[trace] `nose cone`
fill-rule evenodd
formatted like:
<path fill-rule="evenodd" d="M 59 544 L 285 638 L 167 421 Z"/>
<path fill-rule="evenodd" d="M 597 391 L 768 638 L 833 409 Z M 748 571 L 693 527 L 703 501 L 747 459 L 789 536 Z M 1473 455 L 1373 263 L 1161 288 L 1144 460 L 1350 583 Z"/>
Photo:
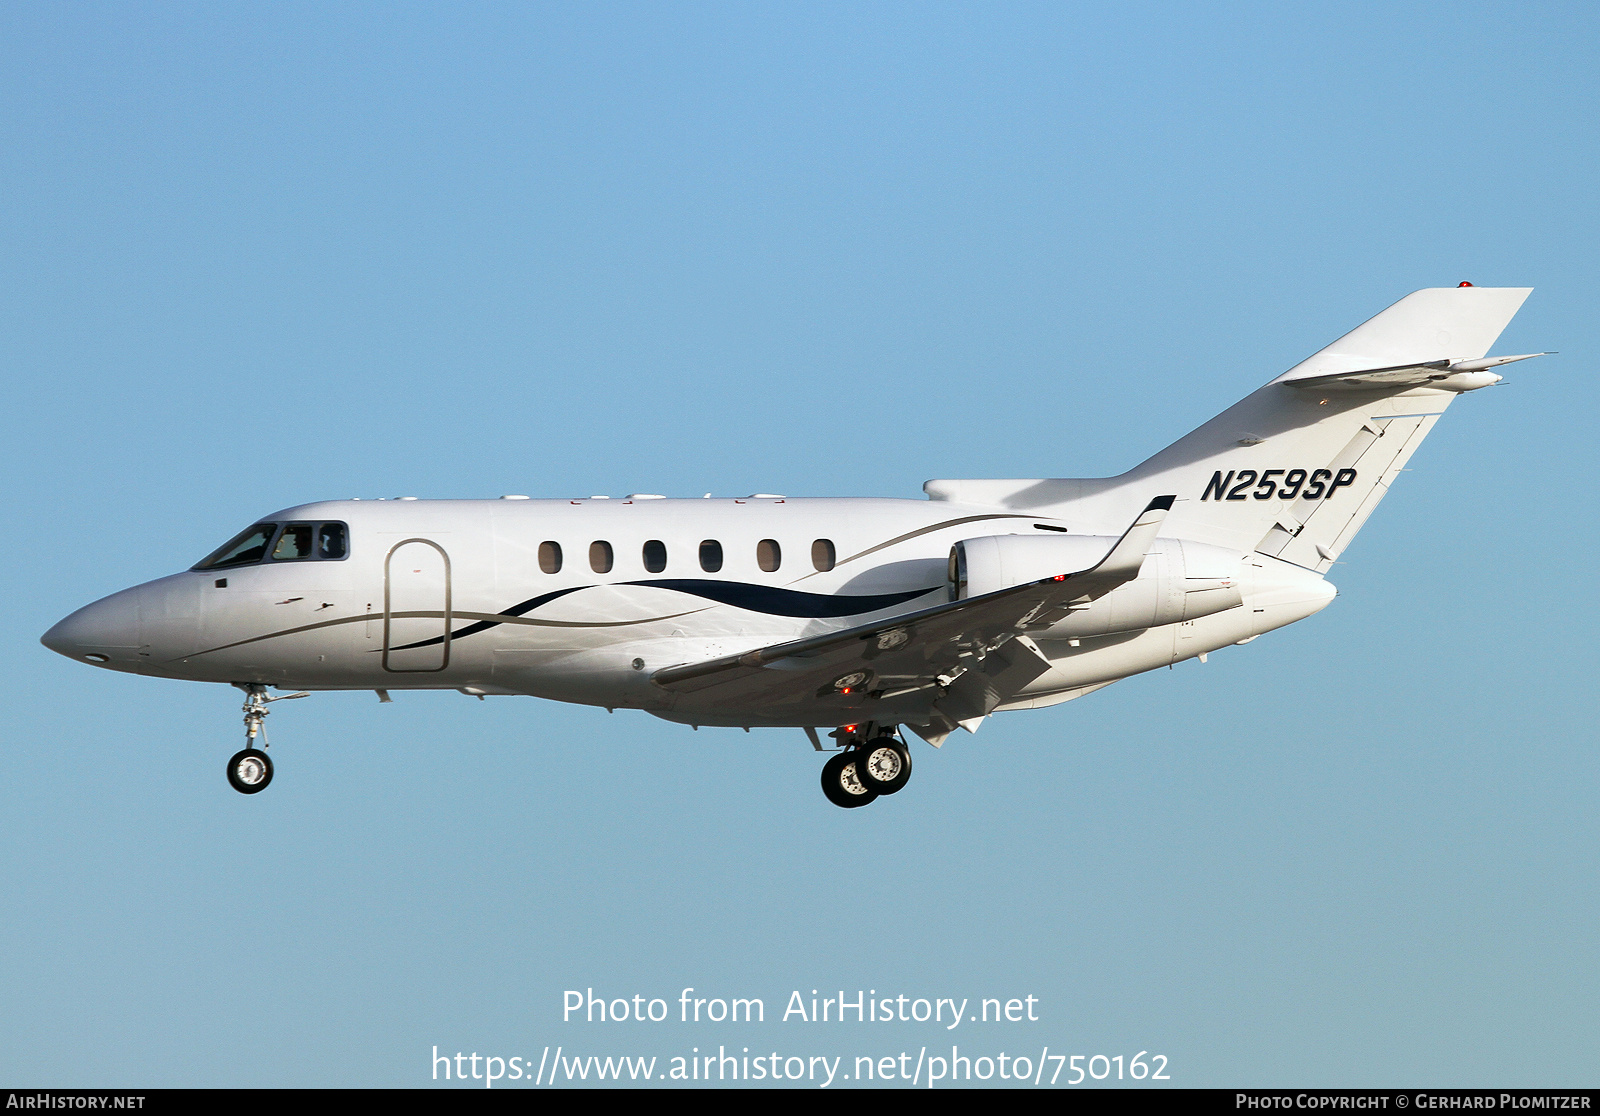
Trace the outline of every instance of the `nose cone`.
<path fill-rule="evenodd" d="M 50 649 L 70 658 L 116 669 L 130 670 L 136 668 L 138 660 L 140 625 L 137 589 L 130 588 L 79 609 L 60 621 L 41 637 L 41 642 Z"/>
<path fill-rule="evenodd" d="M 202 576 L 186 572 L 127 589 L 75 611 L 47 632 L 40 640 L 45 646 L 65 656 L 112 669 L 142 673 L 166 673 L 168 662 L 193 652 L 199 633 Z"/>

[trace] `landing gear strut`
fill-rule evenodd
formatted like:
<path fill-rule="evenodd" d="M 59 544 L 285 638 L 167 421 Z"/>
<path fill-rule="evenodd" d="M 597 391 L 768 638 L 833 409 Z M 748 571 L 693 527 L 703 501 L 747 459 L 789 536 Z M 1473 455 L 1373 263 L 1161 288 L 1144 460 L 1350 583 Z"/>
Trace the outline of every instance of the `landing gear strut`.
<path fill-rule="evenodd" d="M 233 789 L 244 794 L 254 794 L 263 790 L 272 782 L 273 766 L 266 752 L 255 747 L 257 735 L 261 737 L 263 749 L 267 746 L 263 722 L 269 711 L 266 707 L 269 702 L 310 696 L 304 692 L 286 695 L 268 696 L 266 686 L 257 684 L 234 683 L 247 694 L 243 709 L 246 732 L 246 747 L 231 757 L 227 767 L 227 778 Z"/>
<path fill-rule="evenodd" d="M 905 786 L 911 774 L 911 753 L 897 735 L 894 727 L 854 726 L 834 733 L 844 749 L 832 756 L 824 766 L 821 779 L 823 792 L 830 802 L 847 809 L 868 805 L 882 795 L 894 794 Z"/>

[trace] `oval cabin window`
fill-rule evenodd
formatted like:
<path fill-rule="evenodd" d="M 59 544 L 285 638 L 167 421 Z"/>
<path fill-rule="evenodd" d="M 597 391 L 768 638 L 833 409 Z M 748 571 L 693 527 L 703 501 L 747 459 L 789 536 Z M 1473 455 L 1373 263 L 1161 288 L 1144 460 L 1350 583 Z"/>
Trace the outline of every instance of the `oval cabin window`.
<path fill-rule="evenodd" d="M 815 569 L 820 572 L 826 572 L 832 570 L 836 563 L 836 551 L 833 542 L 827 539 L 817 539 L 812 543 L 811 557 Z"/>
<path fill-rule="evenodd" d="M 667 551 L 664 543 L 659 540 L 648 540 L 643 545 L 642 552 L 644 565 L 647 572 L 654 573 L 659 573 L 665 570 L 667 562 Z"/>
<path fill-rule="evenodd" d="M 781 564 L 781 549 L 777 540 L 765 539 L 759 542 L 757 546 L 757 556 L 758 564 L 761 570 L 769 573 L 777 571 Z"/>
<path fill-rule="evenodd" d="M 541 571 L 546 574 L 556 574 L 562 569 L 562 550 L 558 542 L 546 541 L 540 544 L 538 551 L 538 558 Z"/>
<path fill-rule="evenodd" d="M 608 542 L 598 540 L 591 543 L 589 551 L 590 564 L 593 571 L 600 574 L 609 573 L 613 566 L 614 561 L 612 545 Z"/>
<path fill-rule="evenodd" d="M 717 540 L 705 540 L 700 543 L 699 550 L 699 560 L 702 570 L 709 573 L 719 572 L 723 564 L 723 553 L 721 543 Z"/>

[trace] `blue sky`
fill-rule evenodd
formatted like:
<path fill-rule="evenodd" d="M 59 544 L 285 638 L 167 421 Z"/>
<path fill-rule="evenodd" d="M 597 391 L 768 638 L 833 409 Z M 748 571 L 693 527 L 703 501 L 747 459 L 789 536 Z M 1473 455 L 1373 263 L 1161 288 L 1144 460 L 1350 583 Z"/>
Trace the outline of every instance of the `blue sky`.
<path fill-rule="evenodd" d="M 674 998 L 684 986 L 783 1004 L 793 989 L 1040 999 L 1040 1022 L 971 1033 L 972 1052 L 1164 1053 L 1177 1085 L 1593 1085 L 1600 1021 L 1593 625 L 1596 179 L 1596 8 L 1580 4 L 1040 5 L 64 5 L 0 11 L 0 226 L 10 606 L 0 618 L 0 1082 L 34 1085 L 424 1085 L 432 1048 L 537 1058 L 541 1049 L 670 1056 L 722 1045 L 852 1057 L 949 1043 L 924 1025 L 590 1026 L 560 1021 L 564 989 Z M 263 512 L 316 498 L 628 492 L 915 496 L 928 477 L 1105 475 L 1123 470 L 1414 288 L 1460 282 L 1537 288 L 1495 351 L 1561 350 L 1454 406 L 1332 577 L 1342 596 L 1321 615 L 1254 643 L 919 751 L 913 788 L 867 811 L 834 811 L 816 790 L 816 758 L 799 732 L 716 732 L 526 699 L 330 694 L 276 708 L 275 786 L 244 800 L 221 777 L 239 731 L 234 691 L 96 672 L 47 652 L 37 636 L 81 603 L 188 565 Z"/>

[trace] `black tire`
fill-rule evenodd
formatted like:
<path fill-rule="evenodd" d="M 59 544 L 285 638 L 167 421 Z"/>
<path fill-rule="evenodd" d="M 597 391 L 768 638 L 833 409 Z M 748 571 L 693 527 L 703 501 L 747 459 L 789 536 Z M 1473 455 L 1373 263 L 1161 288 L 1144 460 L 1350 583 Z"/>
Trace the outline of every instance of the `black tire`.
<path fill-rule="evenodd" d="M 823 792 L 830 802 L 839 807 L 849 809 L 867 805 L 878 797 L 877 793 L 866 788 L 856 775 L 855 761 L 858 754 L 853 750 L 838 753 L 831 757 L 823 767 L 821 779 Z"/>
<path fill-rule="evenodd" d="M 265 752 L 248 747 L 234 755 L 228 762 L 227 775 L 230 785 L 241 794 L 253 794 L 264 790 L 271 782 L 273 775 L 273 764 Z"/>
<path fill-rule="evenodd" d="M 856 752 L 858 758 L 856 768 L 859 777 L 865 786 L 880 795 L 893 794 L 903 788 L 909 780 L 912 764 L 910 753 L 905 744 L 897 738 L 884 736 L 869 741 Z"/>

